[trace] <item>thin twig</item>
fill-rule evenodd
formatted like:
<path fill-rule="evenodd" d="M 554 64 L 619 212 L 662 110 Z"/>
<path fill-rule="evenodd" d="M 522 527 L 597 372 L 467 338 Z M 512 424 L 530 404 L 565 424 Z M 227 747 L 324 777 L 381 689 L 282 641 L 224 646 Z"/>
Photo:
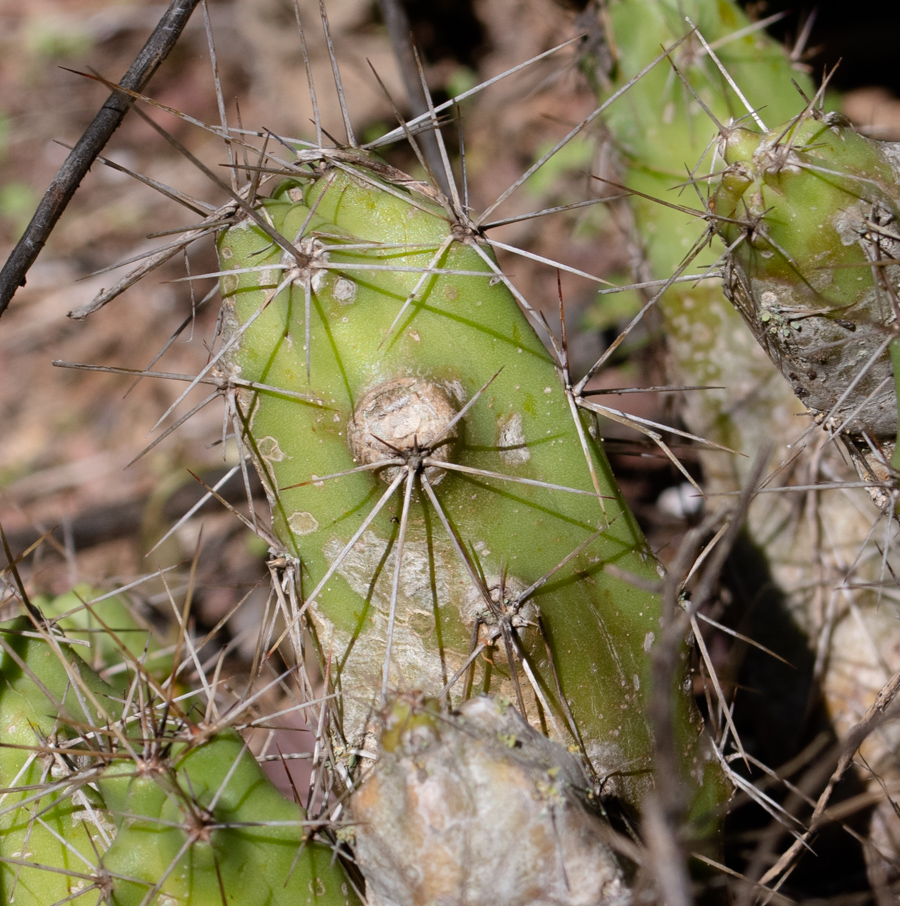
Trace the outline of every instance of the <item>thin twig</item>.
<path fill-rule="evenodd" d="M 409 105 L 414 117 L 422 117 L 431 113 L 436 130 L 436 116 L 430 107 L 422 84 L 419 77 L 419 66 L 411 39 L 411 31 L 409 19 L 405 10 L 398 0 L 379 0 L 379 5 L 406 92 Z M 444 168 L 435 133 L 430 131 L 424 133 L 421 137 L 424 156 L 434 177 L 445 196 L 450 197 L 450 176 Z"/>
<path fill-rule="evenodd" d="M 131 99 L 119 92 L 113 91 L 74 147 L 45 193 L 27 228 L 0 272 L 0 316 L 6 310 L 17 289 L 25 284 L 28 272 L 84 177 L 132 105 Z M 141 91 L 175 44 L 200 0 L 172 0 L 168 9 L 120 82 L 120 86 L 133 91 Z"/>

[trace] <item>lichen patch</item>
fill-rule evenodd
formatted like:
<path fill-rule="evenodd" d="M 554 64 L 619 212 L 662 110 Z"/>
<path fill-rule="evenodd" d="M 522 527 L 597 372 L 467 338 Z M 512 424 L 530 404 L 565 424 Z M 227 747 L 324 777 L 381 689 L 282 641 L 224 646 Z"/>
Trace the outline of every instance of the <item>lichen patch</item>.
<path fill-rule="evenodd" d="M 355 301 L 357 294 L 357 284 L 353 281 L 346 277 L 340 276 L 335 280 L 332 293 L 334 299 L 341 304 L 351 304 Z"/>
<path fill-rule="evenodd" d="M 269 463 L 280 462 L 284 461 L 287 457 L 280 447 L 278 440 L 272 436 L 264 436 L 258 440 L 257 446 L 260 457 Z"/>
<path fill-rule="evenodd" d="M 288 524 L 292 532 L 296 535 L 306 535 L 315 532 L 318 528 L 318 522 L 312 514 L 308 512 L 295 512 L 288 518 Z"/>
<path fill-rule="evenodd" d="M 498 433 L 497 442 L 500 458 L 506 463 L 512 465 L 524 464 L 530 460 L 531 454 L 526 443 L 523 426 L 523 420 L 520 413 L 515 412 L 502 415 L 498 420 Z"/>

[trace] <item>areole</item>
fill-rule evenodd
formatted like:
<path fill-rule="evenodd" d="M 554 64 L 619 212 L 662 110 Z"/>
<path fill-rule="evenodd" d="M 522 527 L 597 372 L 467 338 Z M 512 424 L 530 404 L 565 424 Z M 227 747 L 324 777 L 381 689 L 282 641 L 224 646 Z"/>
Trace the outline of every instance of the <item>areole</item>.
<path fill-rule="evenodd" d="M 354 460 L 362 464 L 374 464 L 387 459 L 406 458 L 408 466 L 416 468 L 416 456 L 446 463 L 450 458 L 456 437 L 454 423 L 458 410 L 451 397 L 439 384 L 423 378 L 405 377 L 386 381 L 372 388 L 360 399 L 348 424 L 347 438 Z M 431 464 L 425 470 L 428 479 L 433 485 L 442 479 L 444 472 Z M 389 482 L 394 479 L 400 466 L 392 465 L 380 471 L 380 477 Z"/>

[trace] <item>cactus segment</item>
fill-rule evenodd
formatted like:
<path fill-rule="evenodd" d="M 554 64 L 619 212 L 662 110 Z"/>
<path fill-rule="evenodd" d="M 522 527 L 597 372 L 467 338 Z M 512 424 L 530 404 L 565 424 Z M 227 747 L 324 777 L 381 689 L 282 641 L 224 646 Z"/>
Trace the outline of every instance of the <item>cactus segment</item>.
<path fill-rule="evenodd" d="M 377 902 L 399 906 L 445 902 L 502 903 L 506 906 L 576 906 L 629 901 L 624 871 L 610 845 L 612 833 L 578 761 L 558 743 L 547 739 L 526 723 L 509 704 L 482 696 L 467 700 L 456 714 L 439 715 L 424 702 L 397 701 L 389 714 L 377 765 L 351 799 L 356 857 Z"/>
<path fill-rule="evenodd" d="M 239 892 L 240 906 L 292 906 L 309 903 L 318 906 L 350 906 L 359 902 L 328 846 L 306 842 L 302 809 L 282 796 L 270 783 L 238 734 L 227 730 L 196 746 L 175 745 L 164 767 L 142 774 L 131 764 L 113 764 L 103 772 L 98 785 L 118 825 L 118 833 L 103 859 L 103 868 L 116 878 L 116 902 L 124 906 L 144 904 L 150 891 L 160 904 L 167 902 L 219 906 L 224 891 Z"/>
<path fill-rule="evenodd" d="M 228 229 L 219 242 L 225 312 L 222 365 L 239 431 L 269 491 L 279 555 L 300 560 L 301 605 L 314 629 L 326 669 L 343 696 L 340 706 L 344 737 L 354 748 L 363 744 L 368 716 L 390 689 L 419 690 L 458 701 L 472 690 L 499 692 L 522 706 L 532 721 L 568 743 L 582 744 L 598 775 L 609 773 L 618 792 L 635 803 L 647 787 L 652 741 L 643 711 L 648 684 L 647 654 L 659 629 L 659 596 L 630 582 L 658 583 L 657 565 L 621 497 L 587 415 L 576 416 L 560 371 L 509 291 L 488 246 L 415 186 L 382 178 L 383 166 L 361 155 L 356 165 L 322 166 L 307 179 L 288 180 L 258 210 L 286 241 L 276 244 L 249 218 Z M 686 694 L 678 692 L 685 751 L 696 753 L 697 737 Z"/>
<path fill-rule="evenodd" d="M 784 49 L 730 0 L 604 0 L 591 6 L 584 22 L 591 35 L 581 62 L 601 101 L 627 85 L 629 89 L 603 112 L 603 121 L 617 158 L 618 171 L 612 178 L 638 193 L 628 200 L 634 223 L 633 238 L 646 265 L 641 278 L 667 281 L 675 275 L 692 274 L 707 278 L 663 287 L 656 304 L 663 320 L 673 384 L 722 386 L 686 395 L 683 412 L 690 432 L 748 455 L 745 459 L 701 451 L 707 492 L 741 487 L 762 437 L 757 425 L 776 420 L 786 428 L 795 423 L 799 407 L 787 393 L 774 414 L 770 402 L 780 380 L 764 353 L 748 341 L 741 317 L 723 296 L 716 265 L 725 248 L 715 235 L 707 252 L 704 230 L 709 224 L 707 179 L 722 168 L 714 157 L 720 129 L 726 132 L 732 122 L 752 120 L 750 112 L 771 122 L 785 122 L 805 105 L 799 91 L 812 98 L 814 89 L 811 79 L 793 66 Z M 632 81 L 658 54 L 660 46 L 670 48 L 684 38 L 665 60 L 639 79 Z M 715 60 L 707 47 L 715 46 Z"/>
<path fill-rule="evenodd" d="M 687 256 L 696 252 L 695 243 L 703 228 L 691 229 L 690 209 L 705 214 L 703 182 L 700 194 L 686 182 L 693 178 L 703 181 L 714 164 L 716 129 L 757 114 L 781 122 L 796 113 L 803 101 L 791 82 L 812 96 L 811 80 L 792 69 L 782 47 L 748 19 L 736 3 L 722 0 L 609 0 L 599 3 L 585 21 L 593 40 L 588 42 L 581 65 L 602 99 L 628 85 L 628 90 L 604 110 L 603 120 L 626 172 L 625 184 L 645 196 L 630 199 L 639 219 L 638 231 L 656 277 L 666 279 L 679 270 Z M 660 48 L 672 48 L 669 57 L 629 84 L 660 53 Z M 715 44 L 716 61 L 707 48 Z"/>
<path fill-rule="evenodd" d="M 761 578 L 749 591 L 761 616 L 749 633 L 797 667 L 785 675 L 767 665 L 751 667 L 749 685 L 782 698 L 786 685 L 802 704 L 767 708 L 756 731 L 788 742 L 782 752 L 793 752 L 800 739 L 795 728 L 813 681 L 843 743 L 895 670 L 896 634 L 886 614 L 896 537 L 874 526 L 868 505 L 842 484 L 847 473 L 842 451 L 809 429 L 809 406 L 828 419 L 828 427 L 879 431 L 874 457 L 845 433 L 845 446 L 887 519 L 896 504 L 877 487 L 897 487 L 886 465 L 897 424 L 889 371 L 880 355 L 893 341 L 895 179 L 892 148 L 854 137 L 840 120 L 820 112 L 835 100 L 818 92 L 785 51 L 726 0 L 598 0 L 589 19 L 597 37 L 584 64 L 603 97 L 626 84 L 657 52 L 686 33 L 685 13 L 699 29 L 670 55 L 693 92 L 659 67 L 635 83 L 604 115 L 625 174 L 617 180 L 645 194 L 631 199 L 636 238 L 651 278 L 666 280 L 692 258 L 691 272 L 710 278 L 670 287 L 659 297 L 673 384 L 725 386 L 686 396 L 681 414 L 692 432 L 748 454 L 747 459 L 701 453 L 705 490 L 713 496 L 746 489 L 755 452 L 777 439 L 784 459 L 765 481 L 771 493 L 754 501 L 745 526 L 754 551 L 744 570 Z M 870 794 L 878 800 L 897 773 L 895 737 L 886 732 L 871 735 L 863 746 Z M 891 861 L 898 849 L 884 828 L 897 825 L 893 804 L 887 796 L 876 806 L 870 838 Z M 849 591 L 824 622 L 816 602 L 839 586 Z M 762 881 L 780 886 L 795 867 L 785 858 Z M 690 230 L 688 206 L 704 218 L 711 250 L 699 241 L 700 225 Z M 748 102 L 742 105 L 699 35 L 705 40 Z M 720 270 L 724 270 L 740 312 L 722 297 Z M 830 391 L 822 391 L 833 366 L 844 375 Z M 801 488 L 820 484 L 824 490 L 803 498 Z M 797 518 L 802 499 L 811 518 Z M 750 339 L 742 313 L 762 346 Z M 804 395 L 800 403 L 784 376 Z M 744 716 L 755 713 L 744 697 Z M 734 248 L 726 265 L 725 244 Z"/>
<path fill-rule="evenodd" d="M 136 616 L 132 607 L 122 595 L 106 595 L 86 584 L 79 584 L 67 593 L 54 597 L 42 596 L 35 599 L 34 603 L 43 614 L 65 632 L 68 638 L 80 640 L 85 645 L 74 645 L 73 650 L 102 675 L 106 671 L 118 671 L 124 669 L 123 657 L 133 663 L 140 663 L 145 670 L 158 679 L 167 676 L 173 667 L 171 657 L 163 653 L 158 639 Z"/>
<path fill-rule="evenodd" d="M 721 140 L 720 152 L 728 166 L 712 201 L 718 231 L 731 248 L 726 267 L 725 291 L 806 407 L 836 430 L 880 440 L 894 440 L 897 430 L 896 397 L 888 346 L 895 317 L 895 291 L 900 275 L 897 222 L 900 205 L 897 189 L 900 161 L 891 146 L 863 138 L 838 116 L 807 115 L 763 134 L 746 128 L 736 128 Z"/>
<path fill-rule="evenodd" d="M 64 638 L 58 648 L 39 638 L 29 620 L 21 618 L 0 627 L 0 814 L 0 900 L 25 906 L 48 906 L 75 896 L 74 903 L 93 906 L 100 901 L 94 851 L 105 849 L 109 841 L 109 828 L 102 801 L 89 784 L 90 770 L 80 774 L 71 768 L 82 753 L 77 726 L 106 726 L 109 714 L 117 715 L 119 692 L 102 681 L 77 656 L 67 651 Z"/>
<path fill-rule="evenodd" d="M 309 841 L 304 811 L 275 790 L 236 731 L 226 727 L 198 729 L 154 706 L 130 715 L 122 702 L 133 699 L 133 676 L 116 677 L 120 689 L 106 683 L 74 653 L 67 637 L 37 621 L 19 618 L 2 626 L 0 665 L 0 891 L 3 901 L 25 906 L 46 906 L 71 902 L 86 906 L 109 902 L 113 906 L 170 906 L 184 904 L 220 906 L 224 890 L 239 891 L 242 906 L 308 903 L 323 906 L 352 906 L 359 902 L 330 845 Z"/>

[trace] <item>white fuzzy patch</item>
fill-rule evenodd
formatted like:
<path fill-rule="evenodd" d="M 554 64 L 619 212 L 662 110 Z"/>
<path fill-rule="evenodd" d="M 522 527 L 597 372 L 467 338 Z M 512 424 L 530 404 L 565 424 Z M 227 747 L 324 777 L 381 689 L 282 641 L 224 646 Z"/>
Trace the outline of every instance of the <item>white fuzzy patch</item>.
<path fill-rule="evenodd" d="M 498 434 L 497 445 L 500 449 L 500 457 L 506 463 L 513 465 L 523 464 L 530 460 L 531 454 L 526 444 L 523 427 L 522 414 L 514 412 L 501 416 L 498 420 Z"/>
<path fill-rule="evenodd" d="M 336 279 L 332 291 L 333 298 L 338 302 L 342 304 L 350 304 L 355 301 L 357 293 L 357 285 L 354 281 L 342 276 Z"/>
<path fill-rule="evenodd" d="M 283 461 L 287 458 L 285 453 L 281 449 L 277 439 L 272 436 L 264 436 L 258 440 L 257 446 L 260 456 L 268 462 L 279 462 Z"/>

